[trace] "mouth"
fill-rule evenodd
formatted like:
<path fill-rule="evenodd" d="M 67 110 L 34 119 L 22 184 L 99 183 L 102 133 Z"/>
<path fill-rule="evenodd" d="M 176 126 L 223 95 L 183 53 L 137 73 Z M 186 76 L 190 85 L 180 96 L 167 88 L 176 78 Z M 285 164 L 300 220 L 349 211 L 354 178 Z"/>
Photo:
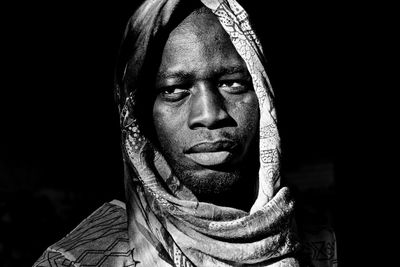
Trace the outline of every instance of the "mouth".
<path fill-rule="evenodd" d="M 193 161 L 200 165 L 205 166 L 215 166 L 225 164 L 229 162 L 233 158 L 234 154 L 238 147 L 237 143 L 229 140 L 219 140 L 221 141 L 206 142 L 202 142 L 195 145 L 184 151 L 185 155 Z"/>

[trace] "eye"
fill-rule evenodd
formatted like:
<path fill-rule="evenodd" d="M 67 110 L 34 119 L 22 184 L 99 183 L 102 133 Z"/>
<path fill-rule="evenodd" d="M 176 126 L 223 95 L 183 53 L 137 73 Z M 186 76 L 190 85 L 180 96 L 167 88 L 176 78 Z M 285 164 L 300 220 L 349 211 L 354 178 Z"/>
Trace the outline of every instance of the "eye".
<path fill-rule="evenodd" d="M 185 93 L 186 91 L 185 89 L 175 88 L 164 88 L 161 92 L 161 93 L 166 94 L 176 94 Z"/>
<path fill-rule="evenodd" d="M 159 93 L 160 97 L 161 97 L 167 101 L 176 101 L 180 100 L 189 94 L 189 91 L 186 89 L 179 88 L 175 87 L 163 87 L 165 88 L 160 88 Z"/>
<path fill-rule="evenodd" d="M 243 93 L 249 90 L 249 83 L 246 81 L 242 81 L 234 80 L 232 81 L 225 81 L 219 82 L 218 87 L 223 90 L 229 92 L 227 93 L 238 94 Z"/>

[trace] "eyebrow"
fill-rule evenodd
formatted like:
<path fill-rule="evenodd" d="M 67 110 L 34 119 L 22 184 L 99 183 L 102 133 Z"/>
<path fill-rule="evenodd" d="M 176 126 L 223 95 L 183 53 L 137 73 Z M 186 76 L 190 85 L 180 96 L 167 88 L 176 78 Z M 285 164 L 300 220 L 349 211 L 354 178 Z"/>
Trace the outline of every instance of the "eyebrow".
<path fill-rule="evenodd" d="M 177 71 L 166 71 L 158 73 L 157 78 L 158 79 L 172 79 L 187 80 L 193 78 L 194 76 L 192 72 L 188 72 L 184 70 L 181 70 Z M 233 65 L 235 66 L 223 67 L 223 68 L 212 71 L 212 76 L 221 76 L 235 74 L 239 73 L 248 74 L 247 70 L 244 66 L 240 65 Z"/>
<path fill-rule="evenodd" d="M 248 72 L 247 68 L 241 65 L 237 65 L 226 68 L 224 68 L 216 73 L 220 76 L 226 75 L 239 73 L 243 73 L 248 74 Z"/>
<path fill-rule="evenodd" d="M 192 78 L 194 76 L 190 73 L 188 72 L 181 70 L 183 71 L 173 71 L 171 72 L 167 71 L 159 73 L 158 72 L 157 79 L 179 79 L 184 80 Z"/>

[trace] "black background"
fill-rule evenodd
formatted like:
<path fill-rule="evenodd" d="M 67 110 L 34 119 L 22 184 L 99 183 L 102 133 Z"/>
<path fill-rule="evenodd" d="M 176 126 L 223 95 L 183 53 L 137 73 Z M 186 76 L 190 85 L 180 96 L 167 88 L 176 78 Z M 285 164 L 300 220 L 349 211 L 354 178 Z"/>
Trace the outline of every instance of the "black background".
<path fill-rule="evenodd" d="M 126 23 L 138 1 L 126 1 L 86 4 L 64 1 L 49 3 L 15 3 L 2 10 L 3 75 L 1 92 L 0 187 L 1 222 L 0 235 L 0 266 L 31 266 L 47 246 L 61 238 L 92 211 L 106 201 L 123 198 L 123 179 L 117 108 L 113 99 L 113 70 L 120 41 Z M 289 169 L 308 162 L 334 162 L 338 196 L 335 214 L 339 244 L 339 258 L 345 266 L 354 257 L 361 261 L 360 249 L 365 232 L 361 228 L 365 221 L 370 219 L 363 197 L 370 194 L 371 184 L 364 175 L 365 165 L 358 155 L 366 150 L 361 139 L 364 135 L 354 129 L 370 129 L 374 126 L 363 125 L 366 116 L 372 117 L 372 109 L 360 110 L 371 72 L 368 68 L 371 44 L 379 30 L 370 32 L 375 25 L 369 14 L 373 8 L 365 11 L 362 6 L 351 6 L 337 2 L 307 4 L 271 3 L 262 6 L 245 3 L 263 43 L 268 63 L 268 72 L 275 90 L 283 152 L 283 166 Z"/>

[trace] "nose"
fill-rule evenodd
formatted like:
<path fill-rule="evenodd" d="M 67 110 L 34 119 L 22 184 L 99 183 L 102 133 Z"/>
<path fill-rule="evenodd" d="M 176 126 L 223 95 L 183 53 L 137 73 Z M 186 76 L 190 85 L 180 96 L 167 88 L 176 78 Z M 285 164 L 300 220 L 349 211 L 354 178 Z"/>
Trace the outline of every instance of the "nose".
<path fill-rule="evenodd" d="M 208 83 L 202 83 L 198 84 L 194 94 L 192 96 L 188 121 L 189 129 L 195 129 L 199 127 L 205 127 L 209 129 L 214 129 L 226 126 L 229 122 L 233 121 L 233 120 L 228 113 L 225 106 L 223 96 L 219 93 L 217 89 L 213 88 L 212 84 Z"/>

